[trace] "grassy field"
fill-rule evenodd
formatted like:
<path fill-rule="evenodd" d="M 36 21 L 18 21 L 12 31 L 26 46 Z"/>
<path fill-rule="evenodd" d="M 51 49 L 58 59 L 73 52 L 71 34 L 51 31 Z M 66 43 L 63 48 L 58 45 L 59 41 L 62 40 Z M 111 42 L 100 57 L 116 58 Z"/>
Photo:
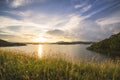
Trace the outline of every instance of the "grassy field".
<path fill-rule="evenodd" d="M 47 58 L 41 59 L 36 56 L 30 56 L 26 55 L 22 52 L 18 51 L 13 51 L 4 50 L 0 50 L 0 80 L 120 80 L 120 61 L 118 60 L 114 61 L 109 61 L 102 63 L 85 62 L 75 63 L 66 61 L 60 58 L 56 58 L 52 59 L 53 58 Z"/>

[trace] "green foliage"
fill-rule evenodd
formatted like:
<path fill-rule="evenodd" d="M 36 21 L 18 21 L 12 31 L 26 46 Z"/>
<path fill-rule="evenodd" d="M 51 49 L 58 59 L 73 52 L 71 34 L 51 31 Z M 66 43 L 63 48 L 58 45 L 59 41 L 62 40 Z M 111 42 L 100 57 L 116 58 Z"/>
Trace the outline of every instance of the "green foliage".
<path fill-rule="evenodd" d="M 113 61 L 109 61 L 102 63 L 92 63 L 94 62 L 87 63 L 89 62 L 72 63 L 59 58 L 53 58 L 55 59 L 49 58 L 45 58 L 41 59 L 36 56 L 29 56 L 24 54 L 26 53 L 18 52 L 20 51 L 14 52 L 2 50 L 0 50 L 0 80 L 120 80 L 120 61 L 118 60 L 114 62 Z"/>
<path fill-rule="evenodd" d="M 107 39 L 101 41 L 93 44 L 89 47 L 87 48 L 90 50 L 91 50 L 102 53 L 106 53 L 107 54 L 120 56 L 120 33 L 113 35 Z"/>

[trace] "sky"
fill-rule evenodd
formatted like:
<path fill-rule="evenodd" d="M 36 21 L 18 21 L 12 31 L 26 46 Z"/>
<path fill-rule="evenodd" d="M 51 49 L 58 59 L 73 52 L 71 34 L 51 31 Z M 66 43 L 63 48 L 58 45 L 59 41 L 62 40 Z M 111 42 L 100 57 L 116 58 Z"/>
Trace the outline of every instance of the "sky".
<path fill-rule="evenodd" d="M 2 39 L 14 42 L 47 42 L 66 41 L 99 41 L 119 32 L 120 32 L 120 0 L 0 0 L 0 39 Z"/>

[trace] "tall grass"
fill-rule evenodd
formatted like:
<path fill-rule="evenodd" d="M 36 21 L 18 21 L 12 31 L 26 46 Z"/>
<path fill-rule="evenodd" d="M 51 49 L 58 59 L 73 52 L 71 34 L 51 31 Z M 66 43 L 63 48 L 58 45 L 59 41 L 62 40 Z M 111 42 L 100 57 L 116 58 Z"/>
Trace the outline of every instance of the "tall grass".
<path fill-rule="evenodd" d="M 109 61 L 102 63 L 97 63 L 89 62 L 71 63 L 73 62 L 66 61 L 58 57 L 59 58 L 47 58 L 41 59 L 36 56 L 32 56 L 26 55 L 22 52 L 18 51 L 12 51 L 4 50 L 0 50 L 0 80 L 120 80 L 120 62 L 119 60 L 112 62 L 114 61 Z"/>

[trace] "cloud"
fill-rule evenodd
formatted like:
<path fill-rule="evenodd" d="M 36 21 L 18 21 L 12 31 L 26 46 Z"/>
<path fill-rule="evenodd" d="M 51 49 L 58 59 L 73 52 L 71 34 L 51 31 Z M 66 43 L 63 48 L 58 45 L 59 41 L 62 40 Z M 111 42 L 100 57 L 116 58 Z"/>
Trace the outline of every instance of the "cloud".
<path fill-rule="evenodd" d="M 29 33 L 25 34 L 25 32 L 20 33 L 19 29 L 18 31 L 14 31 L 17 29 L 10 31 L 12 30 L 7 29 L 4 29 L 2 28 L 3 31 L 0 31 L 0 39 L 2 39 L 10 41 L 19 42 L 19 41 L 22 42 L 28 42 L 26 41 L 30 42 L 28 41 L 33 41 L 33 39 L 37 38 L 35 37 L 37 36 L 32 33 L 31 33 L 27 34 Z M 12 27 L 10 28 L 12 29 Z"/>
<path fill-rule="evenodd" d="M 6 3 L 9 3 L 9 0 L 5 0 Z"/>
<path fill-rule="evenodd" d="M 109 28 L 105 30 L 101 29 L 101 27 L 95 22 L 91 20 L 86 20 L 82 22 L 81 22 L 79 27 L 74 28 L 72 31 L 73 34 L 74 32 L 73 36 L 74 34 L 73 39 L 87 41 L 99 41 L 111 35 L 112 34 L 110 30 L 109 32 Z"/>
<path fill-rule="evenodd" d="M 82 22 L 83 18 L 84 17 L 80 17 L 79 15 L 72 14 L 74 15 L 70 15 L 69 18 L 69 20 L 65 23 L 64 24 L 63 29 L 68 30 L 70 30 L 75 27 L 79 27 L 78 26 L 81 20 Z"/>
<path fill-rule="evenodd" d="M 0 27 L 6 27 L 14 24 L 18 25 L 19 22 L 15 19 L 7 18 L 9 17 L 0 16 Z"/>
<path fill-rule="evenodd" d="M 112 24 L 120 23 L 120 17 L 119 16 L 120 12 L 118 12 L 116 13 L 111 15 L 97 20 L 96 22 L 100 25 L 103 26 L 107 25 Z"/>
<path fill-rule="evenodd" d="M 0 35 L 2 33 L 7 33 L 5 31 L 1 30 L 0 31 Z"/>
<path fill-rule="evenodd" d="M 76 9 L 80 9 L 82 13 L 87 11 L 91 9 L 92 5 L 93 4 L 88 4 L 88 1 L 86 0 L 84 1 L 80 1 L 80 3 L 75 5 L 74 8 Z"/>
<path fill-rule="evenodd" d="M 16 8 L 22 6 L 26 6 L 24 5 L 30 4 L 34 2 L 43 2 L 47 0 L 13 0 L 10 5 L 12 6 L 10 7 Z M 7 2 L 8 2 L 8 1 L 7 0 Z"/>
<path fill-rule="evenodd" d="M 107 37 L 108 37 L 113 34 L 120 32 L 120 27 L 118 23 L 116 24 L 111 23 L 113 24 L 111 24 L 107 23 L 110 25 L 106 26 L 103 26 L 103 29 L 102 26 L 97 23 L 97 21 L 94 21 L 86 18 L 88 18 L 91 16 L 82 16 L 72 15 L 68 21 L 64 26 L 64 30 L 68 30 L 70 32 L 66 35 L 69 35 L 72 40 L 83 40 L 90 41 L 88 40 L 93 41 L 99 41 Z M 114 15 L 116 15 L 115 13 Z M 117 16 L 119 16 L 118 14 Z"/>
<path fill-rule="evenodd" d="M 12 11 L 6 12 L 11 14 L 14 15 L 21 17 L 21 21 L 26 22 L 34 23 L 35 24 L 39 24 L 39 27 L 42 26 L 42 28 L 49 27 L 47 26 L 51 27 L 58 24 L 59 23 L 61 23 L 67 20 L 65 19 L 63 19 L 63 16 L 50 15 L 42 13 L 43 12 L 35 11 L 28 10 L 26 11 Z M 65 15 L 64 17 L 65 18 Z"/>
<path fill-rule="evenodd" d="M 14 35 L 6 34 L 0 34 L 0 37 L 3 38 L 7 38 L 16 37 Z"/>
<path fill-rule="evenodd" d="M 80 0 L 78 4 L 78 1 L 79 0 L 71 0 L 73 4 L 74 3 L 77 3 L 74 7 L 76 9 L 85 7 L 88 3 L 88 0 Z"/>
<path fill-rule="evenodd" d="M 33 12 L 29 10 L 23 11 L 17 11 L 14 10 L 10 11 L 3 11 L 3 12 L 13 15 L 23 18 L 25 17 L 29 17 L 32 13 Z"/>
<path fill-rule="evenodd" d="M 91 9 L 92 5 L 89 5 L 82 8 L 83 11 L 81 12 L 85 12 Z"/>
<path fill-rule="evenodd" d="M 71 34 L 67 31 L 65 29 L 65 31 L 58 29 L 53 29 L 55 30 L 50 30 L 46 31 L 45 36 L 44 34 L 44 38 L 46 38 L 53 42 L 56 41 L 54 42 L 59 41 L 71 41 L 72 39 Z"/>
<path fill-rule="evenodd" d="M 55 36 L 59 37 L 59 40 L 61 36 L 62 37 L 73 40 L 83 40 L 90 41 L 88 40 L 95 41 L 96 41 L 104 39 L 106 37 L 110 36 L 112 33 L 111 29 L 110 31 L 109 28 L 105 30 L 102 29 L 100 25 L 96 24 L 98 23 L 91 20 L 87 20 L 85 19 L 89 17 L 87 16 L 88 17 L 84 16 L 74 15 L 76 14 L 72 15 L 69 15 L 68 20 L 67 20 L 64 22 L 60 24 L 60 23 L 58 23 L 59 27 L 52 27 L 56 29 L 50 30 L 48 31 L 47 34 L 52 35 L 54 38 Z M 59 22 L 59 20 L 57 21 Z"/>
<path fill-rule="evenodd" d="M 2 25 L 5 26 L 30 26 L 37 27 L 39 29 L 46 30 L 44 29 L 48 30 L 52 28 L 55 29 L 57 28 L 58 29 L 64 30 L 62 29 L 69 30 L 75 27 L 79 27 L 79 23 L 90 17 L 96 13 L 98 12 L 95 12 L 85 16 L 77 15 L 78 14 L 73 14 L 62 16 L 50 15 L 44 14 L 40 12 L 39 11 L 39 15 L 38 12 L 35 12 L 29 10 L 24 12 L 20 11 L 11 11 L 8 13 L 22 17 L 21 18 L 21 20 L 11 19 L 13 18 L 5 17 L 1 16 L 0 18 L 1 22 L 0 22 L 1 24 L 0 24 L 2 28 Z M 36 13 L 36 17 L 34 14 Z"/>
<path fill-rule="evenodd" d="M 35 24 L 35 23 L 23 20 L 19 20 L 8 17 L 2 16 L 0 16 L 0 25 L 1 29 L 2 27 L 15 26 L 31 26 L 38 27 L 40 25 Z"/>
<path fill-rule="evenodd" d="M 20 31 L 22 27 L 20 26 L 9 26 L 5 28 L 9 30 L 11 31 L 18 32 L 20 32 Z"/>
<path fill-rule="evenodd" d="M 25 34 L 23 33 L 24 36 L 30 37 L 34 38 L 32 37 L 36 37 L 37 36 L 31 33 L 32 34 Z"/>
<path fill-rule="evenodd" d="M 11 4 L 12 7 L 16 8 L 20 6 L 24 6 L 26 4 L 31 3 L 31 0 L 13 0 Z"/>
<path fill-rule="evenodd" d="M 35 18 L 33 15 L 34 13 L 29 12 L 31 13 L 30 16 L 29 16 L 19 15 L 24 18 L 21 18 L 23 19 L 18 20 L 10 17 L 0 16 L 0 27 L 2 30 L 7 32 L 7 34 L 14 35 L 18 36 L 17 37 L 17 38 L 23 36 L 21 37 L 26 39 L 26 36 L 28 40 L 28 38 L 31 39 L 29 40 L 34 39 L 38 36 L 36 35 L 42 34 L 42 35 L 47 31 L 45 30 L 50 30 L 52 28 L 54 29 L 56 24 L 66 21 L 68 19 L 64 19 L 58 16 L 49 16 L 37 14 L 36 14 Z M 26 15 L 26 13 L 24 14 Z M 46 37 L 45 35 L 44 37 Z M 26 35 L 27 34 L 29 35 Z"/>
<path fill-rule="evenodd" d="M 110 15 L 103 18 L 101 18 L 97 20 L 96 21 L 97 24 L 105 31 L 112 34 L 116 34 L 116 33 L 120 32 L 120 16 L 119 18 L 120 11 L 116 12 Z"/>
<path fill-rule="evenodd" d="M 114 28 L 113 26 L 112 30 L 114 31 L 111 31 L 115 34 L 116 34 L 120 32 L 120 25 L 119 27 L 120 23 L 119 25 Z"/>
<path fill-rule="evenodd" d="M 58 36 L 64 34 L 64 31 L 57 29 L 53 30 L 52 30 L 45 32 L 48 34 L 53 35 L 57 35 Z"/>
<path fill-rule="evenodd" d="M 7 40 L 13 42 L 28 42 L 32 41 L 31 37 L 25 36 L 21 36 L 8 34 L 0 34 L 0 39 Z"/>
<path fill-rule="evenodd" d="M 19 36 L 12 34 L 0 34 L 0 39 L 11 41 L 17 42 L 22 41 L 25 39 L 23 38 L 20 36 Z"/>
<path fill-rule="evenodd" d="M 4 32 L 5 31 L 12 35 L 16 35 L 18 39 L 18 36 L 23 38 L 26 39 L 26 38 L 32 40 L 30 39 L 35 39 L 39 34 L 43 35 L 43 37 L 51 39 L 63 40 L 67 39 L 68 40 L 92 40 L 90 41 L 94 40 L 95 41 L 103 39 L 105 37 L 106 37 L 111 34 L 111 31 L 109 29 L 105 30 L 105 31 L 101 29 L 100 25 L 96 24 L 98 23 L 90 20 L 85 20 L 90 16 L 82 16 L 74 14 L 63 17 L 59 16 L 49 16 L 36 14 L 37 17 L 31 16 L 34 13 L 30 14 L 31 17 L 27 16 L 28 17 L 24 16 L 23 15 L 23 19 L 19 20 L 14 19 L 7 17 L 5 17 L 1 16 L 0 19 L 1 20 L 0 25 L 1 28 L 4 28 Z M 60 26 L 57 26 L 58 25 Z M 108 32 L 105 32 L 106 31 Z"/>
<path fill-rule="evenodd" d="M 109 7 L 111 6 L 105 6 L 107 7 L 103 7 L 90 13 L 88 15 L 84 16 L 85 19 L 89 18 L 97 14 L 98 14 L 104 10 L 105 10 Z"/>
<path fill-rule="evenodd" d="M 59 37 L 60 40 L 62 38 L 60 37 L 65 38 L 71 40 L 84 40 L 89 41 L 89 40 L 93 41 L 93 40 L 95 41 L 103 39 L 103 38 L 109 36 L 104 34 L 106 33 L 103 31 L 102 30 L 100 26 L 95 22 L 90 20 L 84 20 L 84 17 L 75 15 L 71 15 L 68 17 L 70 17 L 68 21 L 62 24 L 63 26 L 58 29 L 50 30 L 46 32 L 48 37 L 48 35 L 51 35 L 53 37 Z"/>
<path fill-rule="evenodd" d="M 40 33 L 40 29 L 39 26 L 41 26 L 32 22 L 22 20 L 18 20 L 11 18 L 3 16 L 0 16 L 0 29 L 5 32 L 7 32 L 3 34 L 5 35 L 9 35 L 7 34 L 12 35 L 14 35 L 18 37 L 16 38 L 21 37 L 25 39 L 28 38 L 31 40 L 29 37 L 31 37 L 23 34 L 31 34 L 32 33 L 34 35 Z M 4 33 L 0 33 L 1 35 Z"/>
<path fill-rule="evenodd" d="M 86 5 L 84 4 L 78 4 L 73 7 L 76 9 L 81 8 Z"/>

